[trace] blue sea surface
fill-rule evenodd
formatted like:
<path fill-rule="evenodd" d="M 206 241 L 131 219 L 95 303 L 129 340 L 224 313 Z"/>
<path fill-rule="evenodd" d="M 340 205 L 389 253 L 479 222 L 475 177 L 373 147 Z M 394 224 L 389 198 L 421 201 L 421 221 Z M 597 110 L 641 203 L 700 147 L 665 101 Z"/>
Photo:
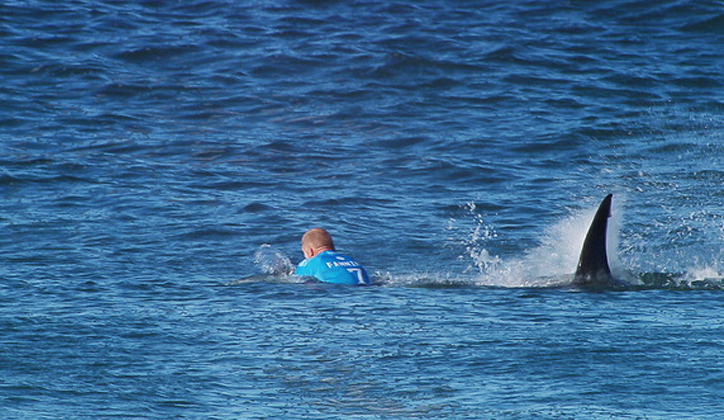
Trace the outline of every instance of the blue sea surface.
<path fill-rule="evenodd" d="M 269 419 L 273 418 L 354 419 L 718 419 L 724 416 L 724 3 L 717 1 L 366 1 L 72 1 L 9 0 L 0 9 L 0 419 Z M 300 235 L 316 225 L 331 231 L 338 249 L 363 263 L 375 284 L 368 288 L 309 283 L 290 274 L 302 257 Z M 627 287 L 587 292 L 571 286 L 582 242 L 598 202 L 608 193 L 614 193 L 608 245 L 612 271 Z"/>

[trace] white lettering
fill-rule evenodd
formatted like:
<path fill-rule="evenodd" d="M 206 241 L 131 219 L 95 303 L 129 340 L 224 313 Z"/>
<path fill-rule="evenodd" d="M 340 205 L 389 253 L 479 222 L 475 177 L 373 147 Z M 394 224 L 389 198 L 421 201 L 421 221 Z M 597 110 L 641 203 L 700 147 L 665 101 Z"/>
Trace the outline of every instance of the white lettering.
<path fill-rule="evenodd" d="M 347 271 L 354 275 L 356 275 L 358 280 L 358 284 L 365 284 L 364 281 L 364 279 L 362 275 L 362 272 L 361 268 L 348 268 Z"/>

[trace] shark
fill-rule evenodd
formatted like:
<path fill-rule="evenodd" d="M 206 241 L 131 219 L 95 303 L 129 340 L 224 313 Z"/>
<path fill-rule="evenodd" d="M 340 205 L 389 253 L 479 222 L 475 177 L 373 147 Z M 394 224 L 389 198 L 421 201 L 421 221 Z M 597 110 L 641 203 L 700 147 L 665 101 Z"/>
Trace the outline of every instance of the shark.
<path fill-rule="evenodd" d="M 608 194 L 601 202 L 593 218 L 584 241 L 573 280 L 573 286 L 588 289 L 600 289 L 613 288 L 621 284 L 612 276 L 607 253 L 607 238 L 608 220 L 611 216 L 611 207 L 613 194 Z"/>

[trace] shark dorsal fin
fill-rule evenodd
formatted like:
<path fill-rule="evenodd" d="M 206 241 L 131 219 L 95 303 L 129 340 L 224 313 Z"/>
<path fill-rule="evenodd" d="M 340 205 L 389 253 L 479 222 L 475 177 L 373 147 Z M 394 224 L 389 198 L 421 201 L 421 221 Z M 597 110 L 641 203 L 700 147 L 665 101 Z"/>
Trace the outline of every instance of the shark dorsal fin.
<path fill-rule="evenodd" d="M 607 255 L 606 243 L 608 220 L 611 214 L 611 209 L 612 193 L 604 198 L 599 207 L 590 226 L 582 248 L 574 278 L 573 285 L 581 287 L 598 287 L 607 285 L 612 282 L 612 278 Z"/>

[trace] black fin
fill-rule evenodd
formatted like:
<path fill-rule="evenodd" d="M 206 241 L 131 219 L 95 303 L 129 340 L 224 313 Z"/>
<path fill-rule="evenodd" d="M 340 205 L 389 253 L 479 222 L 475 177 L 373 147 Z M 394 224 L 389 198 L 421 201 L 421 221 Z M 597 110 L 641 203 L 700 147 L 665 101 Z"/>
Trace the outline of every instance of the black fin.
<path fill-rule="evenodd" d="M 595 215 L 587 233 L 581 252 L 576 272 L 574 277 L 573 284 L 580 287 L 599 287 L 611 285 L 613 280 L 608 262 L 606 244 L 608 220 L 611 214 L 611 208 L 612 194 L 608 194 L 602 201 Z"/>

